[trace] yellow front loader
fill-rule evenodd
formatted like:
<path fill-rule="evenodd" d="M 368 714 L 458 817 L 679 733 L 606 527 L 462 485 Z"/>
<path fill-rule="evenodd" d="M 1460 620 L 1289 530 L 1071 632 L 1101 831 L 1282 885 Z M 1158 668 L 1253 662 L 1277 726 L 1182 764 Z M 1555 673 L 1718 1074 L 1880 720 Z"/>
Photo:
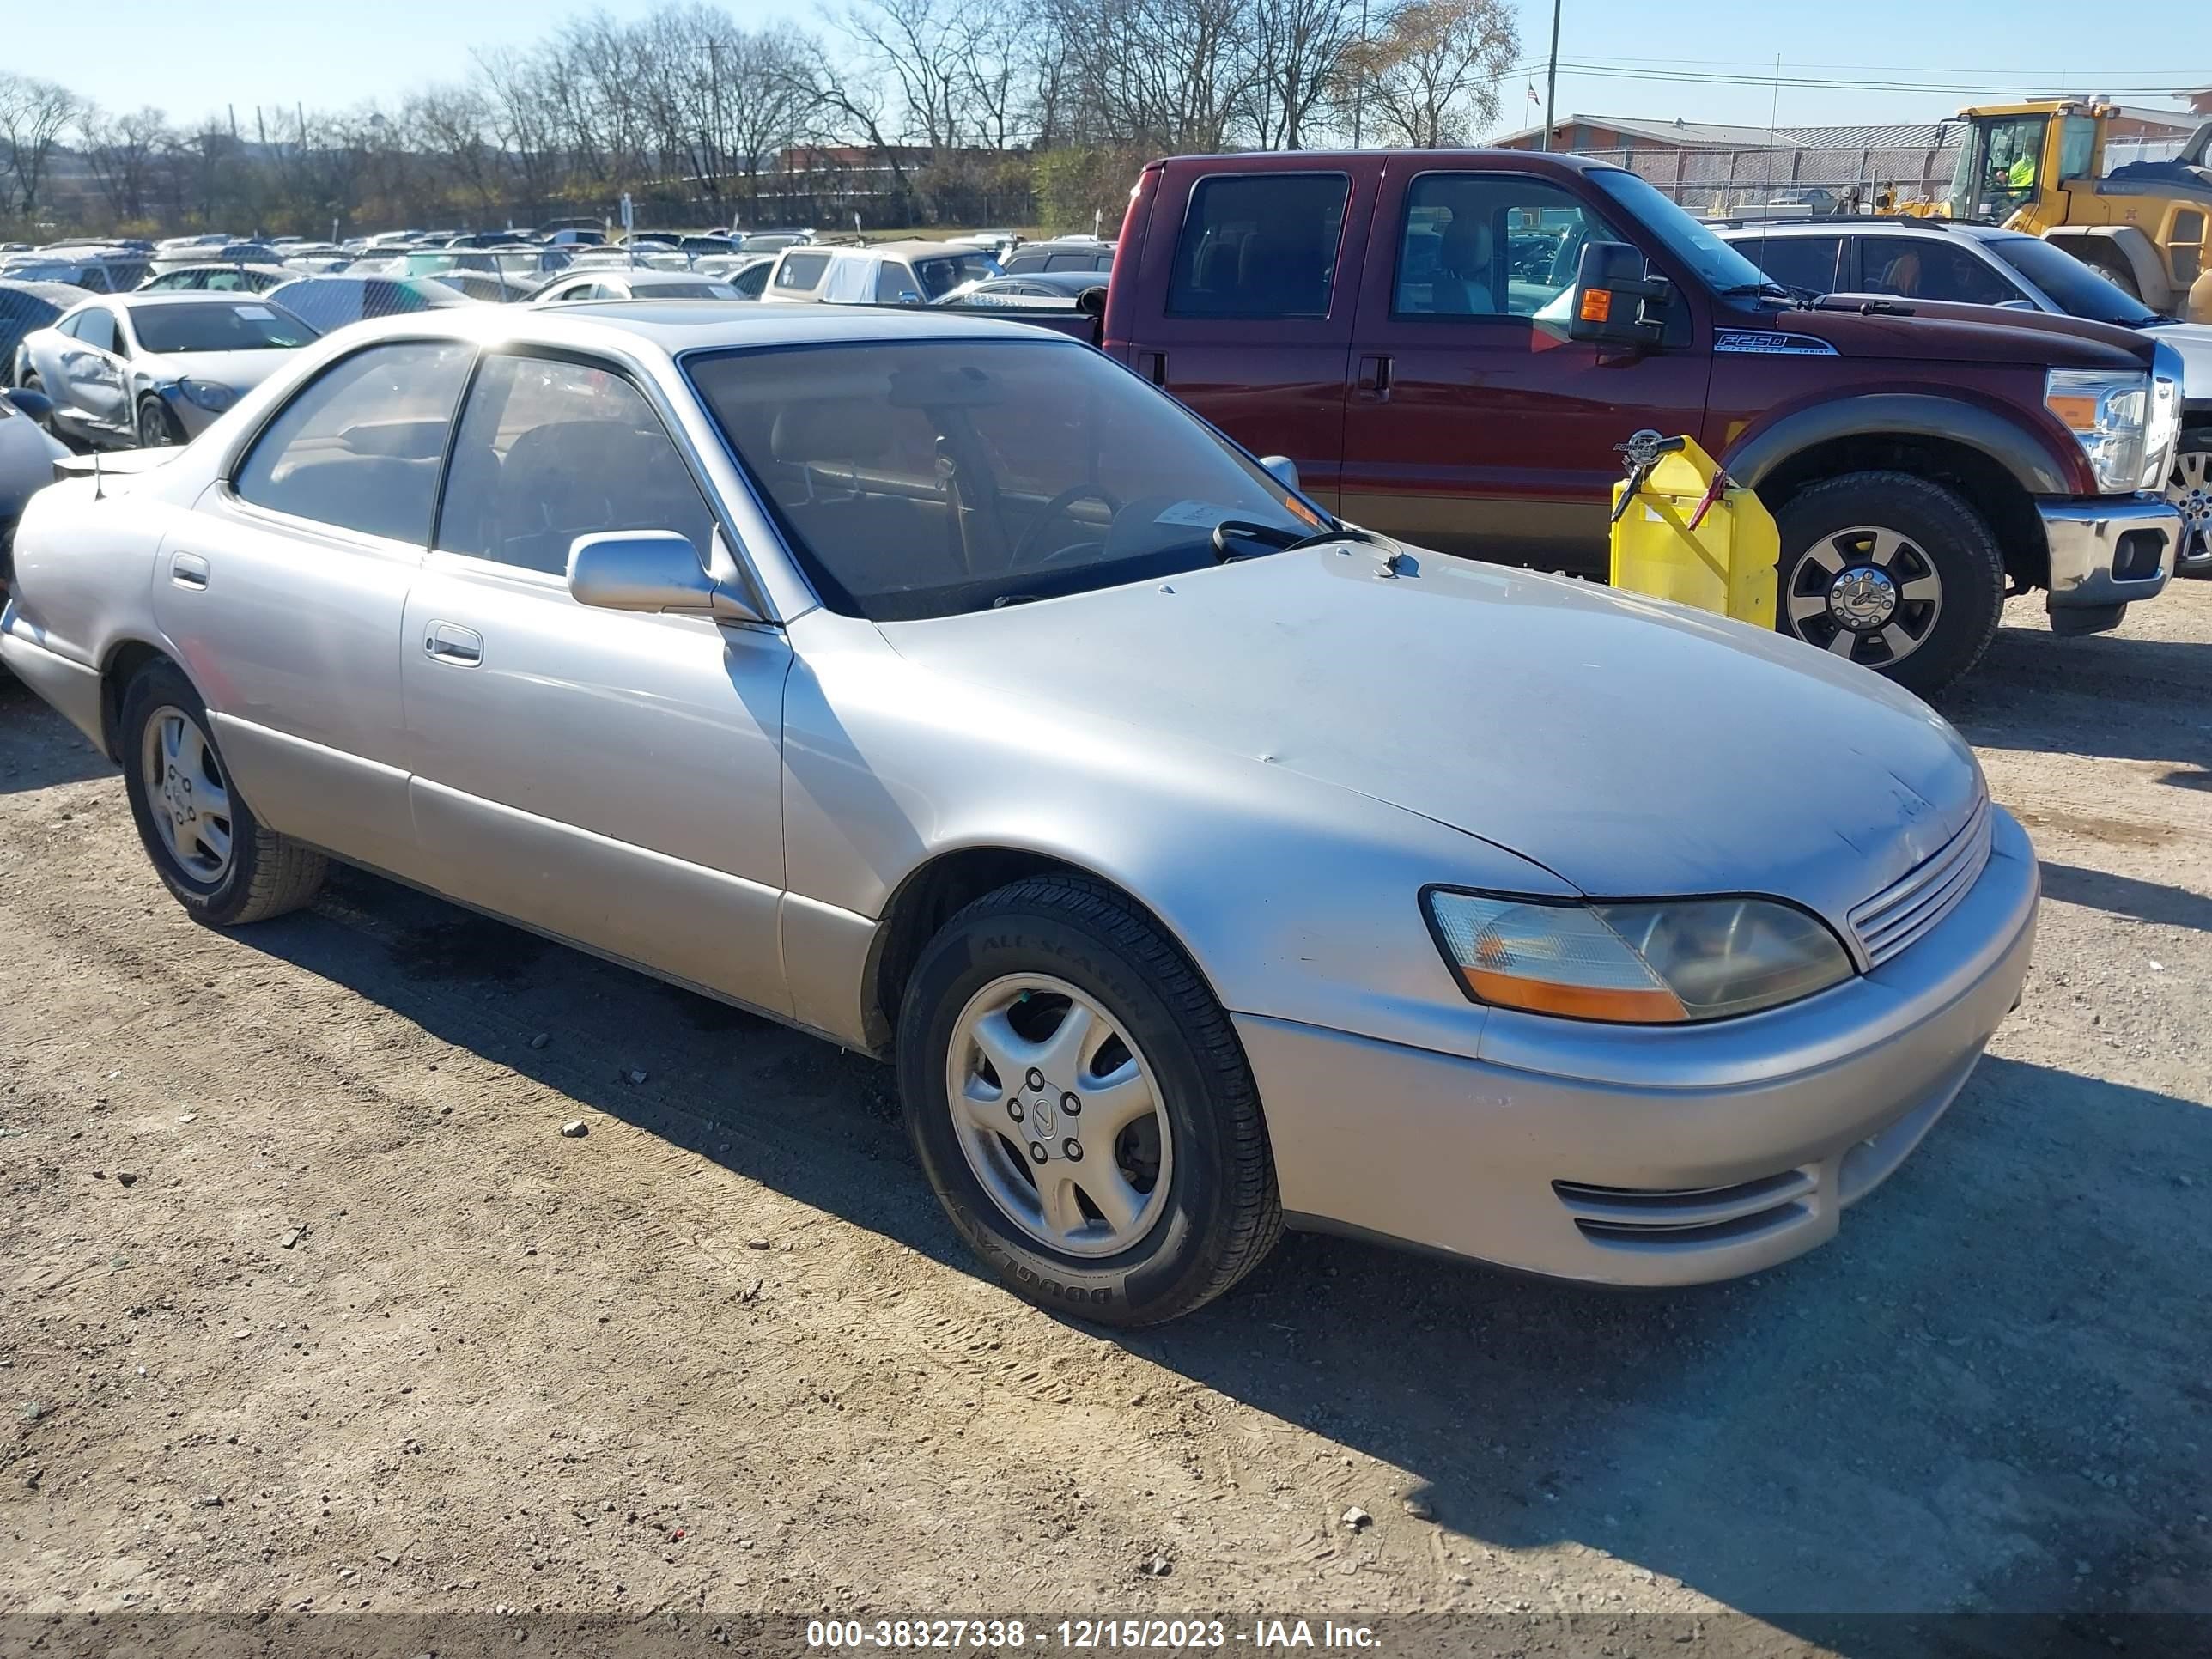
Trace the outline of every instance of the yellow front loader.
<path fill-rule="evenodd" d="M 1968 130 L 1944 210 L 1954 220 L 1986 220 L 2043 237 L 2063 246 L 2160 313 L 2195 322 L 2212 322 L 2212 248 L 2208 243 L 2208 221 L 2212 221 L 2212 120 L 2200 125 L 2173 162 L 2137 164 L 2111 173 L 2106 165 L 2106 137 L 2118 111 L 2108 104 L 2050 100 L 1960 111 Z"/>

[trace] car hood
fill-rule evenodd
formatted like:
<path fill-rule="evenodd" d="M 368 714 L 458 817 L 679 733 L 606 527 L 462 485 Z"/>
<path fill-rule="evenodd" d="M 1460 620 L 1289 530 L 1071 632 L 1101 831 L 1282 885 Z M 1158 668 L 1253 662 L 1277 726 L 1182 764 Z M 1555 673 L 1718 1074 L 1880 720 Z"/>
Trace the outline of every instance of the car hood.
<path fill-rule="evenodd" d="M 145 355 L 136 360 L 138 371 L 155 382 L 164 384 L 187 378 L 226 386 L 240 393 L 249 391 L 295 356 L 291 349 Z"/>
<path fill-rule="evenodd" d="M 2144 335 L 2173 346 L 2184 361 L 2184 398 L 2185 402 L 2212 406 L 2212 325 L 2184 323 L 2153 325 L 2141 331 Z"/>
<path fill-rule="evenodd" d="M 2124 371 L 2148 368 L 2152 348 L 2140 332 L 2065 315 L 1869 294 L 1829 295 L 1827 308 L 1784 310 L 1765 326 L 1824 339 L 1844 356 Z M 1844 307 L 1860 304 L 1899 308 L 1866 312 Z"/>
<path fill-rule="evenodd" d="M 933 672 L 1001 690 L 1013 707 L 1037 700 L 1306 775 L 1463 830 L 1541 865 L 1593 897 L 1760 892 L 1796 900 L 1842 926 L 1847 911 L 1936 852 L 1971 818 L 1984 793 L 1978 763 L 1956 732 L 1924 704 L 1869 672 L 1776 634 L 1579 582 L 1413 550 L 1394 578 L 1366 545 L 1304 550 L 1095 592 L 954 617 L 882 625 L 895 651 Z"/>

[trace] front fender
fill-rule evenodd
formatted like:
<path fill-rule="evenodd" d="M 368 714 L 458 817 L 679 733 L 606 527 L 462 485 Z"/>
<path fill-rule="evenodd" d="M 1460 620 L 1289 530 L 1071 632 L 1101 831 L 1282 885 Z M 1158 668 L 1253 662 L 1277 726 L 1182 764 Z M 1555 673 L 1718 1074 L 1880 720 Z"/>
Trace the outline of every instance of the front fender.
<path fill-rule="evenodd" d="M 1132 894 L 1175 935 L 1225 1007 L 1471 1057 L 1480 1037 L 1485 1012 L 1468 1002 L 1428 932 L 1419 893 L 1437 884 L 1573 897 L 1575 890 L 1547 869 L 1458 830 L 1264 761 L 1049 704 L 1017 705 L 1003 694 L 945 679 L 902 659 L 868 623 L 818 611 L 790 625 L 796 660 L 785 697 L 787 888 L 796 900 L 874 918 L 913 872 L 946 853 L 980 847 L 1041 854 L 1089 872 Z"/>
<path fill-rule="evenodd" d="M 1826 443 L 1864 437 L 1919 438 L 1965 445 L 1999 465 L 2031 495 L 2067 495 L 2095 493 L 2077 456 L 2068 457 L 2016 419 L 1966 399 L 1917 393 L 1867 392 L 1799 405 L 1753 427 L 1721 459 L 1737 483 L 1753 489 L 1795 456 Z"/>

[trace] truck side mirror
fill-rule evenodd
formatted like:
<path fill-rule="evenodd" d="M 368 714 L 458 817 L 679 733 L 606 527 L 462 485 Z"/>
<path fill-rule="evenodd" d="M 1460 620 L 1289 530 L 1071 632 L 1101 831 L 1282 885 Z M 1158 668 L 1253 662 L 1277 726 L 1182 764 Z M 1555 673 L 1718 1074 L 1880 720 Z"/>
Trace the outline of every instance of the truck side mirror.
<path fill-rule="evenodd" d="M 1582 249 L 1568 334 L 1574 340 L 1646 349 L 1656 348 L 1663 335 L 1662 319 L 1646 314 L 1650 307 L 1663 304 L 1672 295 L 1672 285 L 1664 278 L 1650 275 L 1643 255 L 1634 247 L 1622 243 L 1592 241 Z"/>

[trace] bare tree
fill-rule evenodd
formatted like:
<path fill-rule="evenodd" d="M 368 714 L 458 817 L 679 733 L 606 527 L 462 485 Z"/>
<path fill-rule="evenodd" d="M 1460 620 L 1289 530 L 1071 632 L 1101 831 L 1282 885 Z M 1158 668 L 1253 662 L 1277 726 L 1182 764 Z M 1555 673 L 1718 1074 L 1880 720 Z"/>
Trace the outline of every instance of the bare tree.
<path fill-rule="evenodd" d="M 149 215 L 161 153 L 173 139 L 165 114 L 149 106 L 128 114 L 110 114 L 88 106 L 80 117 L 79 132 L 83 155 L 109 210 L 119 220 L 137 221 Z"/>
<path fill-rule="evenodd" d="M 1245 47 L 1248 66 L 1245 106 L 1254 139 L 1261 148 L 1294 149 L 1304 147 L 1316 136 L 1315 129 L 1351 88 L 1355 55 L 1362 40 L 1363 11 L 1371 29 L 1377 22 L 1389 28 L 1380 4 L 1364 7 L 1361 0 L 1250 0 Z"/>
<path fill-rule="evenodd" d="M 905 135 L 934 149 L 955 145 L 966 103 L 964 59 L 970 0 L 860 0 L 837 17 L 836 26 L 850 40 L 866 67 L 895 84 L 903 110 Z"/>
<path fill-rule="evenodd" d="M 736 167 L 744 181 L 749 217 L 756 226 L 759 222 L 762 173 L 777 165 L 781 152 L 796 143 L 809 103 L 807 94 L 807 44 L 789 27 L 775 27 L 757 32 L 738 31 L 721 56 L 720 66 L 729 142 Z"/>
<path fill-rule="evenodd" d="M 77 95 L 57 82 L 0 71 L 0 155 L 4 155 L 16 205 L 26 220 L 34 220 L 48 164 L 63 133 L 76 120 L 84 103 Z"/>
<path fill-rule="evenodd" d="M 1514 16 L 1502 0 L 1409 0 L 1358 62 L 1365 72 L 1366 97 L 1374 112 L 1376 127 L 1388 140 L 1410 147 L 1432 149 L 1468 143 L 1495 120 L 1499 107 L 1496 82 L 1519 53 Z"/>

